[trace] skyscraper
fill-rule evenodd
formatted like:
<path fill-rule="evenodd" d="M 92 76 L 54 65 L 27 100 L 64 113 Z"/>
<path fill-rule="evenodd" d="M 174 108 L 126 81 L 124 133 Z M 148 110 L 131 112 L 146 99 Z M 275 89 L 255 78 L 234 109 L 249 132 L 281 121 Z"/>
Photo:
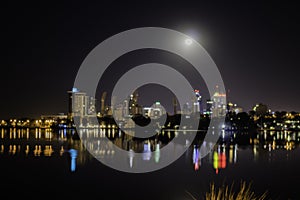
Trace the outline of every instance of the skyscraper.
<path fill-rule="evenodd" d="M 202 97 L 199 90 L 195 89 L 194 91 L 196 98 L 194 103 L 194 107 L 193 111 L 194 113 L 198 112 L 202 113 L 203 111 L 202 101 Z"/>
<path fill-rule="evenodd" d="M 129 110 L 129 115 L 133 116 L 135 115 L 142 114 L 142 108 L 139 104 L 138 106 L 138 94 L 136 90 L 134 93 L 130 95 L 128 108 Z"/>
<path fill-rule="evenodd" d="M 216 88 L 215 92 L 212 97 L 213 104 L 212 105 L 212 116 L 217 117 L 225 116 L 226 114 L 227 105 L 226 102 L 226 93 L 225 93 L 222 91 L 220 91 L 218 86 L 216 86 Z"/>
<path fill-rule="evenodd" d="M 213 101 L 210 99 L 209 98 L 206 102 L 206 114 L 207 114 L 211 115 L 212 113 Z"/>
<path fill-rule="evenodd" d="M 69 106 L 68 112 L 68 116 L 72 118 L 76 115 L 83 115 L 84 112 L 83 112 L 85 105 L 85 99 L 86 93 L 82 92 L 81 92 L 76 88 L 72 88 L 72 90 L 70 91 L 68 91 L 68 108 Z"/>
<path fill-rule="evenodd" d="M 105 113 L 105 101 L 107 93 L 108 92 L 103 92 L 101 98 L 101 111 L 100 112 L 102 117 Z"/>
<path fill-rule="evenodd" d="M 95 105 L 96 99 L 93 97 L 87 96 L 85 92 L 81 92 L 76 88 L 72 88 L 72 90 L 68 92 L 68 102 L 69 106 L 68 113 L 68 118 L 72 120 L 73 120 L 74 117 L 78 117 L 80 121 L 80 125 L 83 125 L 84 120 L 86 122 L 85 125 L 88 125 L 93 123 L 89 120 L 96 115 L 96 109 Z"/>

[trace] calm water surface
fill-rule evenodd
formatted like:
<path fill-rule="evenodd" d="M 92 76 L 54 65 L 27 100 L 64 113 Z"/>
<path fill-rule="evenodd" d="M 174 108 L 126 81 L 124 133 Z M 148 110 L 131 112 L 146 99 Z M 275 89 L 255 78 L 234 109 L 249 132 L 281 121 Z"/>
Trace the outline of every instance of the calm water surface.
<path fill-rule="evenodd" d="M 37 199 L 44 198 L 62 198 L 77 199 L 82 198 L 115 199 L 192 199 L 188 192 L 198 199 L 203 199 L 205 192 L 209 191 L 209 186 L 212 182 L 217 185 L 226 184 L 238 186 L 241 181 L 252 182 L 252 188 L 257 195 L 267 192 L 270 199 L 300 199 L 299 185 L 300 181 L 300 163 L 299 132 L 269 131 L 254 133 L 229 133 L 216 145 L 211 153 L 202 159 L 199 158 L 199 148 L 201 141 L 196 138 L 187 152 L 176 161 L 170 165 L 160 170 L 148 173 L 134 174 L 117 171 L 104 165 L 90 155 L 76 135 L 73 130 L 63 130 L 55 131 L 48 129 L 0 129 L 0 190 L 2 195 L 21 195 L 25 198 Z M 117 145 L 125 149 L 129 148 L 139 151 L 150 149 L 156 144 L 164 145 L 168 138 L 172 138 L 172 132 L 166 134 L 154 142 L 150 141 L 133 141 L 125 137 L 117 131 L 111 131 L 91 130 L 92 134 L 97 134 L 97 137 L 108 137 Z M 114 149 L 94 146 L 99 154 L 105 156 L 114 156 Z M 150 159 L 156 159 L 159 163 L 159 156 Z M 128 160 L 128 165 L 135 161 Z"/>

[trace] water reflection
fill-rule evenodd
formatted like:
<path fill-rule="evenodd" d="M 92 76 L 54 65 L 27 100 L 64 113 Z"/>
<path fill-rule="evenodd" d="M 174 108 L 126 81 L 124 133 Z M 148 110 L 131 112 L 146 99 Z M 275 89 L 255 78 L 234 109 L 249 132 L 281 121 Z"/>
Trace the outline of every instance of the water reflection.
<path fill-rule="evenodd" d="M 121 148 L 128 151 L 128 167 L 133 168 L 138 160 L 136 153 L 142 153 L 141 159 L 146 162 L 158 163 L 162 161 L 161 148 L 170 143 L 172 139 L 178 136 L 178 134 L 189 134 L 186 132 L 175 130 L 165 130 L 160 132 L 151 138 L 143 139 L 139 139 L 125 133 L 113 127 L 111 128 L 101 128 L 83 129 L 77 134 L 73 129 L 62 129 L 56 132 L 50 129 L 45 129 L 37 128 L 31 129 L 27 128 L 23 129 L 12 128 L 8 129 L 1 129 L 0 150 L 0 156 L 21 156 L 29 158 L 34 157 L 47 157 L 56 158 L 66 156 L 70 158 L 70 171 L 75 172 L 77 165 L 83 165 L 93 158 L 87 151 L 85 147 L 93 151 L 94 155 L 111 159 L 115 157 L 116 148 Z M 203 141 L 203 133 L 200 131 L 194 141 L 186 141 L 186 144 L 192 143 L 190 150 L 186 152 L 190 157 L 192 165 L 191 169 L 197 171 L 201 169 L 203 163 L 208 163 L 214 171 L 217 174 L 229 167 L 238 163 L 239 153 L 246 149 L 252 151 L 252 157 L 248 159 L 256 162 L 260 161 L 275 162 L 280 158 L 275 156 L 278 151 L 287 151 L 286 157 L 280 159 L 284 159 L 288 160 L 290 157 L 288 153 L 299 147 L 300 137 L 300 132 L 286 131 L 266 131 L 249 133 L 237 132 L 224 132 L 220 133 L 220 139 L 217 145 Z M 201 147 L 208 149 L 213 149 L 210 154 L 201 159 Z M 112 143 L 103 143 L 103 138 L 108 138 Z M 84 145 L 79 138 L 88 139 Z"/>
<path fill-rule="evenodd" d="M 222 132 L 220 139 L 217 145 L 214 146 L 213 150 L 207 157 L 203 158 L 200 157 L 200 145 L 207 145 L 205 144 L 201 144 L 201 141 L 194 141 L 192 157 L 194 169 L 196 172 L 200 167 L 203 160 L 210 164 L 217 174 L 223 169 L 235 164 L 238 162 L 238 156 L 239 152 L 250 150 L 253 156 L 247 159 L 254 162 L 261 161 L 259 162 L 267 161 L 268 163 L 289 160 L 291 151 L 299 147 L 300 136 L 300 132 L 288 131 L 263 131 L 261 132 L 246 133 L 230 132 Z M 285 157 L 279 156 L 277 154 L 283 151 L 287 152 Z"/>
<path fill-rule="evenodd" d="M 76 164 L 77 154 L 77 150 L 73 149 L 70 149 L 69 151 L 71 158 L 71 168 L 70 168 L 72 172 L 76 170 Z"/>
<path fill-rule="evenodd" d="M 231 164 L 235 164 L 237 161 L 237 155 L 238 145 L 236 144 L 224 145 L 226 144 L 217 144 L 213 149 L 213 150 L 208 156 L 204 158 L 207 162 L 211 164 L 217 175 L 221 169 L 225 169 L 227 167 L 227 163 Z M 203 158 L 200 157 L 200 148 L 198 145 L 194 145 L 193 148 L 193 161 L 194 169 L 195 171 L 199 170 Z"/>
<path fill-rule="evenodd" d="M 56 132 L 51 129 L 47 129 L 35 128 L 31 129 L 27 128 L 23 129 L 14 128 L 6 129 L 4 128 L 0 130 L 1 134 L 0 143 L 0 158 L 6 156 L 13 156 L 17 159 L 23 157 L 30 159 L 31 157 L 40 158 L 48 157 L 56 160 L 59 157 L 70 157 L 70 170 L 75 171 L 76 165 L 83 165 L 92 158 L 86 151 L 80 140 L 76 139 L 75 131 L 73 130 L 62 129 Z"/>

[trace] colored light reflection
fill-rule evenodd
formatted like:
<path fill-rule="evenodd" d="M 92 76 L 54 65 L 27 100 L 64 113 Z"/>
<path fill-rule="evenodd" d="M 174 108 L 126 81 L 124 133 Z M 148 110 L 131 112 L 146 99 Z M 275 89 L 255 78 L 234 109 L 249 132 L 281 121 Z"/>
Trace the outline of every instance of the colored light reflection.
<path fill-rule="evenodd" d="M 71 158 L 71 168 L 70 169 L 72 172 L 76 170 L 76 162 L 77 154 L 77 150 L 73 149 L 70 149 L 69 151 Z"/>
<path fill-rule="evenodd" d="M 213 167 L 215 170 L 217 175 L 219 173 L 219 169 L 223 169 L 226 168 L 226 156 L 225 152 L 219 152 L 219 153 L 216 151 L 214 151 L 213 156 Z"/>

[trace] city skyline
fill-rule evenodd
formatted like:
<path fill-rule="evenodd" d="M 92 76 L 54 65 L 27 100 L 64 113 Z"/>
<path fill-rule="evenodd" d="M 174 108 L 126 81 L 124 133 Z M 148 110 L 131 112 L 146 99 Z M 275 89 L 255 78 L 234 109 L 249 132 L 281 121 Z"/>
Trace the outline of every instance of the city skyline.
<path fill-rule="evenodd" d="M 298 55 L 300 51 L 300 13 L 296 2 L 272 2 L 251 1 L 247 2 L 175 1 L 148 1 L 124 2 L 107 1 L 87 2 L 83 1 L 37 2 L 5 2 L 1 14 L 3 32 L 2 48 L 4 52 L 0 70 L 1 99 L 0 108 L 0 166 L 1 188 L 5 197 L 21 194 L 25 197 L 55 199 L 59 197 L 70 199 L 86 198 L 113 199 L 226 199 L 230 198 L 257 199 L 299 199 L 300 157 L 300 91 L 299 86 L 300 60 Z"/>
<path fill-rule="evenodd" d="M 167 99 L 171 103 L 165 107 L 166 106 L 159 101 L 162 99 L 155 99 L 150 101 L 144 98 L 139 94 L 139 90 L 134 91 L 133 94 L 136 94 L 135 100 L 135 104 L 141 108 L 141 111 L 137 111 L 136 115 L 137 114 L 142 114 L 145 116 L 149 115 L 144 113 L 146 109 L 150 113 L 149 109 L 153 108 L 158 105 L 164 110 L 159 112 L 170 115 L 179 114 L 187 114 L 187 109 L 189 113 L 207 114 L 211 115 L 211 105 L 219 103 L 223 110 L 227 112 L 230 106 L 230 111 L 236 113 L 244 112 L 249 113 L 250 111 L 254 111 L 257 106 L 261 104 L 266 106 L 269 112 L 273 113 L 278 112 L 285 112 L 289 113 L 293 112 L 300 113 L 300 111 L 277 110 L 273 110 L 267 105 L 263 103 L 259 102 L 254 103 L 252 107 L 247 110 L 235 102 L 231 101 L 228 101 L 227 94 L 223 91 L 219 91 L 217 85 L 214 94 L 209 98 L 204 99 L 201 93 L 197 88 L 194 91 L 195 96 L 191 97 L 191 101 L 186 103 L 181 106 L 174 102 L 175 97 L 173 93 L 168 94 Z M 73 88 L 70 90 L 66 91 L 66 97 L 67 105 L 63 112 L 51 113 L 37 113 L 35 117 L 27 115 L 17 117 L 13 115 L 6 118 L 0 118 L 5 120 L 14 119 L 39 119 L 40 117 L 44 118 L 46 116 L 57 116 L 55 117 L 73 115 L 73 109 L 77 109 L 77 113 L 81 115 L 91 115 L 103 116 L 104 109 L 108 109 L 107 110 L 105 115 L 112 115 L 113 112 L 117 111 L 117 108 L 120 107 L 120 103 L 111 106 L 111 97 L 107 98 L 107 93 L 109 92 L 104 91 L 99 98 L 95 98 L 90 96 L 87 96 L 85 92 L 81 91 L 77 88 Z M 78 103 L 76 100 L 76 106 L 72 105 L 72 98 L 77 96 L 81 98 Z M 132 95 L 129 95 L 127 99 L 123 99 L 130 102 Z M 128 116 L 133 114 L 129 114 L 131 108 L 127 106 L 128 111 Z M 81 106 L 89 105 L 84 108 Z M 166 102 L 166 99 L 163 99 L 163 102 Z M 218 99 L 222 99 L 220 103 Z M 147 93 L 147 90 L 142 91 Z M 144 100 L 140 101 L 141 97 Z M 144 104 L 140 103 L 144 101 Z M 153 86 L 156 87 L 161 87 L 159 86 Z"/>
<path fill-rule="evenodd" d="M 151 3 L 145 7 L 139 4 L 132 5 L 128 4 L 120 5 L 106 5 L 108 9 L 103 9 L 102 4 L 91 6 L 86 4 L 60 5 L 50 5 L 46 7 L 38 4 L 8 5 L 6 11 L 1 14 L 5 16 L 7 28 L 4 32 L 5 36 L 4 48 L 8 51 L 2 70 L 3 75 L 0 81 L 2 88 L 1 118 L 18 117 L 36 117 L 42 114 L 47 114 L 67 112 L 66 91 L 73 87 L 73 83 L 78 69 L 86 56 L 94 47 L 107 38 L 117 33 L 133 28 L 148 26 L 166 27 L 177 30 L 189 35 L 203 45 L 215 62 L 219 69 L 224 80 L 225 87 L 230 90 L 229 95 L 229 101 L 236 102 L 247 111 L 257 103 L 264 103 L 274 110 L 299 111 L 300 107 L 298 100 L 300 96 L 297 80 L 299 72 L 299 61 L 296 56 L 299 51 L 299 31 L 297 24 L 299 16 L 293 4 L 265 4 L 252 2 L 246 5 L 242 4 L 209 4 L 199 3 L 192 7 L 187 5 L 177 4 L 165 4 L 169 9 Z M 204 86 L 199 77 L 194 75 L 185 61 L 173 55 L 163 52 L 133 52 L 113 62 L 110 71 L 115 76 L 104 77 L 104 81 L 110 78 L 114 80 L 131 67 L 150 61 L 159 61 L 180 70 L 188 77 L 197 90 Z M 109 91 L 111 87 L 110 83 L 99 89 Z M 150 14 L 155 9 L 155 15 Z"/>

